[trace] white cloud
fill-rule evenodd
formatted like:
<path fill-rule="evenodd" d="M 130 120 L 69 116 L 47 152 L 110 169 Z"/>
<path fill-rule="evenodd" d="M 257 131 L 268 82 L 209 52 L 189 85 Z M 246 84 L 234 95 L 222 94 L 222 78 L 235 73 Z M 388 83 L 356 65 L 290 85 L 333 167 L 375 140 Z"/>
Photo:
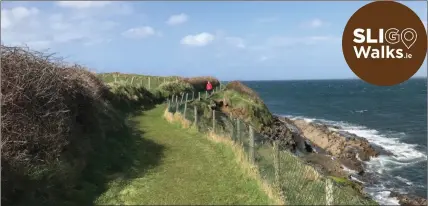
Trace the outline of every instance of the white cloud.
<path fill-rule="evenodd" d="M 186 14 L 182 13 L 181 14 L 175 15 L 170 16 L 168 20 L 166 22 L 167 24 L 172 25 L 177 25 L 185 23 L 187 20 L 188 22 L 188 16 Z"/>
<path fill-rule="evenodd" d="M 58 6 L 62 7 L 78 9 L 96 8 L 103 7 L 107 5 L 113 3 L 109 1 L 59 1 L 57 2 L 56 2 Z"/>
<path fill-rule="evenodd" d="M 129 29 L 122 33 L 123 36 L 127 38 L 138 39 L 140 39 L 155 35 L 157 32 L 152 27 L 148 26 L 145 26 L 141 27 L 137 27 Z"/>
<path fill-rule="evenodd" d="M 188 35 L 183 38 L 182 37 L 181 44 L 185 45 L 194 46 L 205 46 L 211 43 L 216 38 L 212 34 L 205 32 L 194 35 Z"/>
<path fill-rule="evenodd" d="M 302 25 L 303 27 L 310 28 L 318 28 L 323 27 L 328 25 L 328 23 L 324 21 L 321 20 L 321 19 L 315 18 L 317 19 L 314 19 L 308 22 L 304 22 Z"/>
<path fill-rule="evenodd" d="M 317 28 L 323 26 L 324 22 L 319 19 L 315 19 L 311 21 L 310 26 L 314 28 Z"/>
<path fill-rule="evenodd" d="M 111 20 L 114 14 L 106 10 L 102 11 L 100 10 L 94 13 L 91 9 L 86 11 L 78 10 L 61 10 L 56 13 L 49 13 L 34 7 L 24 7 L 20 6 L 6 9 L 2 9 L 1 16 L 1 29 L 2 41 L 8 45 L 27 45 L 33 49 L 37 49 L 54 48 L 59 45 L 69 43 L 80 43 L 84 46 L 94 45 L 98 43 L 108 43 L 114 33 L 110 32 L 119 24 Z"/>
<path fill-rule="evenodd" d="M 10 28 L 14 24 L 19 23 L 28 18 L 36 15 L 40 12 L 37 8 L 31 7 L 33 8 L 28 8 L 20 6 L 19 7 L 15 7 L 10 9 L 2 9 L 1 12 L 1 29 L 5 29 Z"/>
<path fill-rule="evenodd" d="M 239 37 L 226 37 L 225 40 L 230 44 L 238 48 L 244 49 L 245 47 L 246 49 L 246 45 L 244 39 L 243 39 Z"/>
<path fill-rule="evenodd" d="M 33 8 L 28 9 L 24 7 L 16 7 L 12 9 L 11 9 L 10 13 L 11 11 L 12 16 L 19 20 L 24 18 L 29 17 L 29 16 L 38 14 L 39 10 L 38 9 L 33 7 Z"/>

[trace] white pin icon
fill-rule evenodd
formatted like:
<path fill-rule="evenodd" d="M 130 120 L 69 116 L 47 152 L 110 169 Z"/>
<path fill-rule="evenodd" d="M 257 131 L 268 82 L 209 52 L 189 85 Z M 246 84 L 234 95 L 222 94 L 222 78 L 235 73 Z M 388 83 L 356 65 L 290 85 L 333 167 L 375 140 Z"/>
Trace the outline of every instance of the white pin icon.
<path fill-rule="evenodd" d="M 401 33 L 401 40 L 404 45 L 405 45 L 409 50 L 416 41 L 417 39 L 417 33 L 414 29 L 410 28 L 405 28 Z"/>

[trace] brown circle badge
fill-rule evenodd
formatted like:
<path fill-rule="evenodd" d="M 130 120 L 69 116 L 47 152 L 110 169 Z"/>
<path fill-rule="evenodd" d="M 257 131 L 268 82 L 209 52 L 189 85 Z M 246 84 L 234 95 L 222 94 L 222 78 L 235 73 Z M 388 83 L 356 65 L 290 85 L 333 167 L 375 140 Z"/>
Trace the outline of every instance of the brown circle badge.
<path fill-rule="evenodd" d="M 352 71 L 360 78 L 368 83 L 380 86 L 389 86 L 401 83 L 412 77 L 421 67 L 425 59 L 427 52 L 427 35 L 425 27 L 423 23 L 417 15 L 411 9 L 404 5 L 393 1 L 375 1 L 364 6 L 355 12 L 349 20 L 344 30 L 342 40 L 342 48 L 345 59 Z"/>

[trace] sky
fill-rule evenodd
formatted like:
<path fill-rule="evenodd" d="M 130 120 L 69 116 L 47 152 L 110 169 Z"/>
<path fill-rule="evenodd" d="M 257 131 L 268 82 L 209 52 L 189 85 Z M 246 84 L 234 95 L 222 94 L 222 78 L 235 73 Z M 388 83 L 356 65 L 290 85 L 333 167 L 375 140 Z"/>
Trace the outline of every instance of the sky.
<path fill-rule="evenodd" d="M 107 1 L 3 2 L 1 4 L 1 40 L 3 44 L 11 46 L 27 45 L 34 50 L 42 51 L 64 57 L 67 62 L 81 64 L 95 72 L 116 72 L 155 75 L 203 76 L 207 75 L 214 76 L 223 80 L 268 80 L 356 78 L 346 63 L 342 53 L 341 38 L 346 23 L 353 13 L 369 2 L 354 1 L 350 2 L 296 2 L 249 2 L 242 1 L 226 2 L 222 1 L 198 2 L 161 2 L 135 1 L 111 2 Z M 404 4 L 417 13 L 426 26 L 427 16 L 427 2 L 404 2 Z M 419 77 L 427 75 L 427 60 L 415 76 Z"/>

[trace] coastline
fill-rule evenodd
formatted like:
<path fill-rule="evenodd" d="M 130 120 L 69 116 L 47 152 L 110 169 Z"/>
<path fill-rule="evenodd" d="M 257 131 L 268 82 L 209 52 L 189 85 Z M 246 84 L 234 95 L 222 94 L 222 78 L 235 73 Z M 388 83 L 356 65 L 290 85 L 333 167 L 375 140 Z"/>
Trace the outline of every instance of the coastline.
<path fill-rule="evenodd" d="M 325 98 L 326 94 L 334 94 L 338 96 L 351 94 L 351 98 L 347 100 L 357 101 L 356 98 L 368 97 L 375 97 L 384 94 L 391 94 L 391 90 L 384 91 L 375 87 L 373 91 L 364 85 L 354 85 L 347 82 L 335 86 L 330 84 L 320 85 L 313 83 L 304 83 L 303 85 L 274 83 L 276 88 L 281 86 L 284 90 L 271 90 L 272 85 L 253 84 L 245 85 L 240 82 L 235 81 L 229 83 L 226 87 L 226 92 L 216 96 L 214 100 L 223 112 L 255 125 L 262 125 L 257 130 L 268 139 L 275 140 L 281 140 L 282 148 L 292 152 L 303 161 L 312 166 L 325 176 L 329 176 L 339 184 L 347 182 L 364 196 L 369 197 L 381 205 L 422 205 L 426 203 L 426 197 L 419 179 L 415 179 L 426 177 L 419 174 L 418 166 L 427 160 L 427 155 L 416 144 L 403 141 L 395 136 L 404 137 L 408 131 L 397 133 L 391 133 L 389 127 L 400 121 L 391 117 L 395 115 L 402 119 L 403 110 L 402 106 L 391 110 L 396 114 L 389 115 L 389 109 L 380 110 L 380 119 L 388 117 L 383 124 L 387 130 L 378 130 L 363 126 L 367 120 L 373 123 L 376 119 L 366 119 L 367 115 L 355 115 L 372 111 L 380 106 L 372 98 L 364 105 L 360 105 L 357 110 L 344 105 L 345 101 L 338 101 L 338 104 L 322 106 L 313 102 L 303 107 L 302 96 L 312 91 L 314 87 L 319 89 L 316 97 L 324 101 L 335 103 L 332 99 Z M 310 113 L 317 115 L 318 119 L 301 116 L 286 116 L 271 112 L 270 110 L 284 112 L 289 110 L 299 114 Z M 343 86 L 348 84 L 352 90 L 361 92 L 341 93 Z M 333 112 L 345 113 L 351 111 L 344 119 L 338 119 Z M 408 93 L 410 89 L 397 88 L 401 95 Z M 249 104 L 248 97 L 257 99 L 256 104 Z M 262 96 L 254 95 L 247 95 L 248 91 L 256 91 Z M 393 171 L 400 168 L 408 175 L 401 173 L 397 174 Z M 285 92 L 287 92 L 286 98 L 276 98 Z M 321 115 L 335 120 L 328 120 L 319 118 Z M 407 115 L 417 115 L 413 109 Z M 298 91 L 294 90 L 298 85 L 303 88 Z M 396 104 L 386 104 L 385 109 Z M 420 106 L 417 103 L 410 102 L 410 105 Z M 328 114 L 326 113 L 331 108 L 335 109 Z M 402 122 L 401 131 L 406 124 Z M 323 90 L 333 90 L 328 93 Z M 352 119 L 357 118 L 356 124 Z M 418 176 L 413 175 L 416 170 Z M 417 85 L 422 83 L 416 81 Z"/>
<path fill-rule="evenodd" d="M 384 191 L 370 191 L 370 188 L 377 186 L 378 182 L 375 175 L 372 171 L 368 171 L 368 163 L 375 158 L 395 155 L 391 152 L 370 142 L 365 138 L 343 130 L 339 126 L 331 125 L 325 123 L 309 121 L 302 118 L 292 118 L 275 115 L 275 117 L 283 123 L 285 127 L 291 130 L 293 134 L 293 138 L 297 145 L 297 147 L 300 151 L 304 150 L 303 155 L 299 155 L 300 157 L 326 175 L 345 178 L 360 186 L 356 188 L 364 195 L 369 195 L 381 205 L 427 205 L 427 199 L 411 194 L 406 194 L 399 191 L 388 190 L 386 187 Z"/>

